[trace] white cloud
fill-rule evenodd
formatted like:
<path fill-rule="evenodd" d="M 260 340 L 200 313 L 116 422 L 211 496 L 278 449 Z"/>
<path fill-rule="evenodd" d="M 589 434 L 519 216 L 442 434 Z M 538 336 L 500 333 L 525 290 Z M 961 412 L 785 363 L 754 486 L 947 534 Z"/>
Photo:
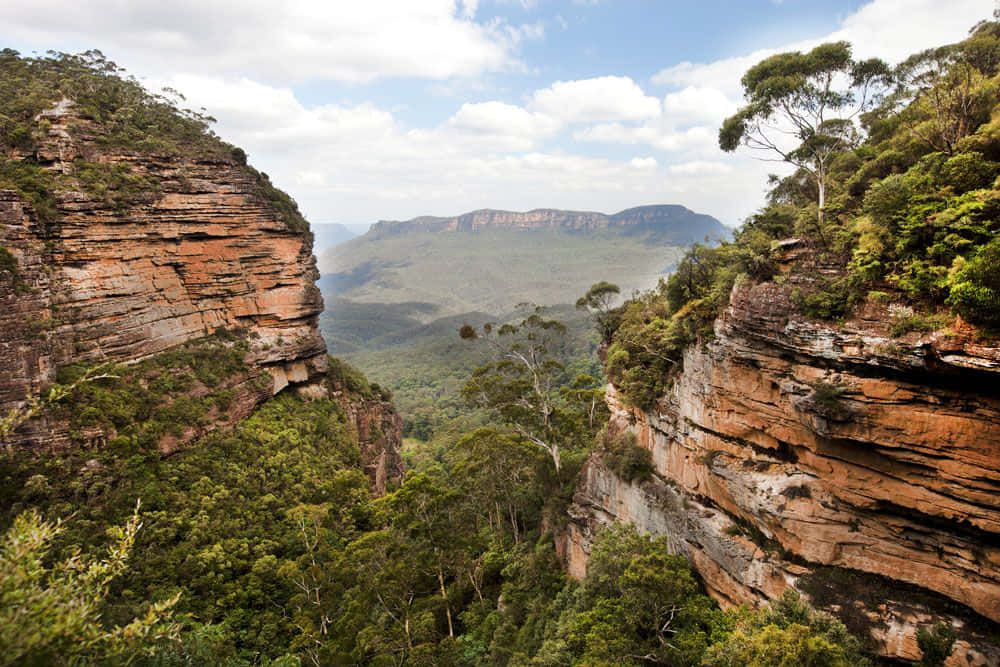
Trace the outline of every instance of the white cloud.
<path fill-rule="evenodd" d="M 638 144 L 645 144 L 667 152 L 697 151 L 701 152 L 714 151 L 716 136 L 714 128 L 696 126 L 683 129 L 672 129 L 657 123 L 653 123 L 636 126 L 617 123 L 595 125 L 575 132 L 573 137 L 578 141 L 633 145 Z"/>
<path fill-rule="evenodd" d="M 569 81 L 557 81 L 547 88 L 535 91 L 529 106 L 568 122 L 589 122 L 644 119 L 657 116 L 661 110 L 659 100 L 646 94 L 631 78 L 623 76 L 604 76 L 595 78 Z"/>
<path fill-rule="evenodd" d="M 727 174 L 733 172 L 733 167 L 725 162 L 697 160 L 668 166 L 668 172 L 673 175 L 696 176 L 710 174 Z"/>
<path fill-rule="evenodd" d="M 313 171 L 299 171 L 296 175 L 296 182 L 300 185 L 311 187 L 318 187 L 326 185 L 326 179 L 324 173 Z"/>
<path fill-rule="evenodd" d="M 681 90 L 669 93 L 663 98 L 663 114 L 677 123 L 697 121 L 716 123 L 736 110 L 737 105 L 729 100 L 722 91 L 713 88 L 694 86 L 687 86 Z"/>
<path fill-rule="evenodd" d="M 658 165 L 657 160 L 653 157 L 634 157 L 629 162 L 630 166 L 637 169 L 656 169 Z"/>
<path fill-rule="evenodd" d="M 878 57 L 897 63 L 917 50 L 962 39 L 973 24 L 989 16 L 992 10 L 991 0 L 877 0 L 866 4 L 845 18 L 840 29 L 817 39 L 794 42 L 775 48 L 758 50 L 748 54 L 707 63 L 682 62 L 662 69 L 651 78 L 653 85 L 672 86 L 695 86 L 715 90 L 732 99 L 741 99 L 740 79 L 745 71 L 761 60 L 776 53 L 795 50 L 807 50 L 823 42 L 846 40 L 852 43 L 855 56 L 861 58 Z"/>
<path fill-rule="evenodd" d="M 756 161 L 744 153 L 722 154 L 717 148 L 718 123 L 736 107 L 741 97 L 739 80 L 745 70 L 771 53 L 842 38 L 855 42 L 857 55 L 897 59 L 917 49 L 963 38 L 969 26 L 990 14 L 990 0 L 874 0 L 846 18 L 839 29 L 822 38 L 713 62 L 675 64 L 660 71 L 647 87 L 626 75 L 541 83 L 536 92 L 503 89 L 492 73 L 528 67 L 518 61 L 519 44 L 545 35 L 542 22 L 517 25 L 484 18 L 485 3 L 473 0 L 368 0 L 359 3 L 294 1 L 277 6 L 264 0 L 177 0 L 167 3 L 144 0 L 5 0 L 3 34 L 8 44 L 74 50 L 98 46 L 132 71 L 148 75 L 152 86 L 170 84 L 186 94 L 193 109 L 202 106 L 219 119 L 216 130 L 226 139 L 246 148 L 253 163 L 294 196 L 312 221 L 368 222 L 380 218 L 408 218 L 422 213 L 451 214 L 486 206 L 515 209 L 552 206 L 613 211 L 644 202 L 679 202 L 733 224 L 762 203 L 767 173 L 780 166 Z M 363 82 L 390 79 L 382 88 L 360 88 L 351 102 L 321 103 L 324 88 L 298 85 L 309 80 Z M 397 78 L 430 80 L 401 88 L 443 95 L 425 108 L 416 94 L 403 100 L 391 96 Z M 444 108 L 437 120 L 407 123 L 400 100 L 419 110 Z M 523 94 L 522 106 L 499 101 Z"/>
<path fill-rule="evenodd" d="M 173 0 L 169 2 L 122 2 L 118 0 L 4 0 L 4 41 L 48 45 L 75 43 L 86 49 L 98 44 L 108 55 L 128 65 L 131 71 L 160 75 L 164 66 L 180 71 L 249 76 L 262 80 L 298 82 L 312 79 L 364 82 L 381 77 L 417 77 L 433 79 L 468 76 L 517 67 L 516 46 L 522 40 L 541 36 L 542 25 L 514 26 L 499 21 L 475 22 L 477 3 L 471 0 L 367 0 L 355 3 L 290 0 L 277 5 L 267 0 Z"/>
<path fill-rule="evenodd" d="M 521 107 L 496 101 L 477 103 L 465 103 L 446 123 L 447 128 L 466 137 L 499 141 L 497 146 L 508 146 L 516 150 L 530 150 L 538 139 L 552 135 L 560 128 L 560 122 L 542 113 L 528 111 Z"/>

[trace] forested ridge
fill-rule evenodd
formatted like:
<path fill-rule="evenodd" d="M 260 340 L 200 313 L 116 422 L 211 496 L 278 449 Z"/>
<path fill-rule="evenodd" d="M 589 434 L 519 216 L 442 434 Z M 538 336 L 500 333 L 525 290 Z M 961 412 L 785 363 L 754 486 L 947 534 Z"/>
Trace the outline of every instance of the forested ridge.
<path fill-rule="evenodd" d="M 475 419 L 414 445 L 405 477 L 379 498 L 361 469 L 361 455 L 342 404 L 281 393 L 241 423 L 211 432 L 168 458 L 156 448 L 157 437 L 202 421 L 227 405 L 226 379 L 245 371 L 242 333 L 226 331 L 132 365 L 63 368 L 58 383 L 31 408 L 62 414 L 78 430 L 98 429 L 110 435 L 100 448 L 49 452 L 2 451 L 0 517 L 6 532 L 0 551 L 0 664 L 267 665 L 868 665 L 865 641 L 791 592 L 766 608 L 722 610 L 668 542 L 620 525 L 599 534 L 580 582 L 565 575 L 556 546 L 582 465 L 595 452 L 629 481 L 650 475 L 650 454 L 627 436 L 608 430 L 603 380 L 551 312 L 536 307 L 505 322 L 467 324 L 448 336 L 487 360 L 461 381 L 464 406 Z M 853 61 L 847 44 L 769 58 L 744 77 L 748 105 L 722 127 L 719 144 L 728 151 L 753 136 L 755 124 L 789 106 L 834 93 L 815 82 L 851 81 L 835 100 L 843 108 L 859 102 L 858 122 L 825 118 L 785 152 L 798 171 L 774 182 L 767 205 L 747 220 L 730 244 L 695 246 L 661 287 L 616 305 L 617 286 L 597 282 L 576 305 L 591 315 L 604 348 L 607 374 L 631 404 L 649 407 L 678 372 L 685 347 L 704 342 L 737 281 L 774 279 L 782 239 L 795 238 L 827 271 L 796 298 L 802 309 L 817 319 L 844 319 L 864 300 L 904 300 L 909 307 L 894 323 L 900 336 L 948 326 L 956 315 L 987 339 L 1000 323 L 1000 228 L 998 224 L 1000 23 L 979 24 L 966 42 L 916 55 L 896 68 Z M 153 140 L 163 134 L 188 147 L 187 131 L 238 161 L 240 156 L 210 136 L 204 118 L 175 119 L 176 108 L 142 94 L 97 56 L 22 59 L 6 50 L 0 56 L 5 147 L 21 145 L 24 121 L 68 89 L 86 109 L 110 96 L 119 112 L 107 117 Z M 4 160 L 0 186 L 16 189 L 44 211 L 51 176 L 29 162 Z M 924 628 L 919 638 L 925 665 L 942 664 L 956 637 L 944 626 Z M 332 363 L 332 377 L 363 397 L 386 395 L 345 364 Z M 262 196 L 274 196 L 294 229 L 302 216 L 261 177 Z M 882 94 L 860 101 L 857 86 L 877 86 Z M 0 420 L 0 437 L 19 419 L 14 413 Z M 2 279 L 16 280 L 15 265 L 0 265 Z M 68 86 L 82 76 L 100 85 Z"/>

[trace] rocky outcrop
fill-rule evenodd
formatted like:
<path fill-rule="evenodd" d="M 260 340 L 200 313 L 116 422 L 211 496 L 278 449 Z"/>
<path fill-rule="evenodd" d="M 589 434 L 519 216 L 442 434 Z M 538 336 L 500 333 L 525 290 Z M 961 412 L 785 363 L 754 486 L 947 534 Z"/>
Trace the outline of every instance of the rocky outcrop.
<path fill-rule="evenodd" d="M 356 434 L 365 466 L 365 471 L 371 480 L 373 491 L 380 496 L 386 492 L 391 482 L 399 482 L 404 474 L 401 454 L 403 421 L 391 402 L 378 395 L 365 396 L 351 390 L 343 380 L 331 374 L 329 381 L 329 394 L 341 405 L 349 424 Z"/>
<path fill-rule="evenodd" d="M 728 238 L 729 230 L 713 217 L 696 213 L 680 205 L 655 205 L 632 208 L 611 215 L 595 212 L 587 212 L 552 209 L 536 209 L 526 212 L 516 212 L 488 209 L 483 209 L 452 217 L 423 216 L 406 221 L 380 221 L 371 227 L 369 234 L 372 238 L 383 238 L 411 233 L 473 232 L 501 229 L 536 230 L 591 231 L 612 228 L 626 228 L 637 233 L 656 233 L 666 241 L 682 245 L 700 241 L 707 237 L 718 239 Z"/>
<path fill-rule="evenodd" d="M 68 364 L 132 363 L 225 328 L 250 342 L 245 362 L 251 375 L 230 386 L 236 394 L 220 423 L 231 423 L 248 414 L 259 402 L 289 387 L 314 395 L 325 394 L 326 348 L 316 323 L 323 306 L 309 231 L 292 229 L 261 186 L 261 177 L 236 157 L 214 153 L 189 158 L 112 150 L 100 142 L 100 127 L 74 113 L 72 104 L 65 101 L 38 120 L 41 136 L 32 154 L 18 157 L 42 164 L 58 186 L 52 195 L 56 210 L 44 218 L 15 191 L 0 191 L 0 245 L 16 260 L 16 269 L 0 275 L 0 415 L 53 383 L 57 369 Z M 37 419 L 16 432 L 14 445 L 59 447 L 69 443 L 65 425 Z M 81 159 L 90 167 L 121 175 L 115 190 L 104 193 L 86 187 Z M 162 443 L 166 452 L 181 443 Z M 391 406 L 381 409 L 388 420 Z"/>
<path fill-rule="evenodd" d="M 867 303 L 855 319 L 840 326 L 812 322 L 796 314 L 790 298 L 794 280 L 735 287 L 726 313 L 716 322 L 714 341 L 686 351 L 682 370 L 653 410 L 643 411 L 626 406 L 611 387 L 608 393 L 613 428 L 635 432 L 638 444 L 651 451 L 656 475 L 640 484 L 624 483 L 595 456 L 586 466 L 573 505 L 565 549 L 571 574 L 583 574 L 593 534 L 599 525 L 616 520 L 629 521 L 650 532 L 668 536 L 674 548 L 690 557 L 712 595 L 725 604 L 762 603 L 792 586 L 842 617 L 853 630 L 870 634 L 875 652 L 907 660 L 920 657 L 915 637 L 918 626 L 944 620 L 959 628 L 962 635 L 951 664 L 999 664 L 1000 650 L 994 644 L 1000 612 L 1000 350 L 977 342 L 959 321 L 946 332 L 892 338 L 888 332 L 889 310 L 885 304 Z"/>

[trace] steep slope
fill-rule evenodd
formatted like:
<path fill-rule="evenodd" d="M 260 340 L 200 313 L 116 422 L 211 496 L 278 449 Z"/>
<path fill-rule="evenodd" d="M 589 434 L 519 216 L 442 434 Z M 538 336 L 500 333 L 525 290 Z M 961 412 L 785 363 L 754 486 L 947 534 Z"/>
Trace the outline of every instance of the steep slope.
<path fill-rule="evenodd" d="M 125 362 L 144 358 L 220 329 L 241 329 L 253 342 L 249 354 L 254 373 L 269 373 L 272 380 L 265 395 L 240 402 L 247 408 L 291 383 L 304 384 L 321 376 L 326 367 L 325 346 L 315 327 L 322 307 L 309 233 L 291 230 L 259 192 L 254 176 L 234 159 L 164 159 L 157 156 L 100 151 L 92 139 L 101 129 L 73 112 L 72 103 L 46 115 L 46 130 L 33 155 L 52 173 L 73 174 L 84 158 L 109 169 L 122 168 L 133 178 L 156 182 L 146 201 L 111 205 L 78 188 L 55 192 L 57 214 L 53 222 L 43 223 L 35 210 L 13 191 L 0 192 L 0 242 L 17 261 L 17 275 L 5 285 L 0 326 L 5 343 L 0 350 L 4 367 L 12 370 L 3 383 L 0 405 L 2 411 L 54 381 L 56 368 L 73 363 Z M 39 438 L 54 446 L 66 435 L 50 435 L 53 424 L 40 425 L 22 439 Z"/>
<path fill-rule="evenodd" d="M 944 618 L 958 626 L 971 664 L 996 664 L 1000 651 L 992 641 L 1000 614 L 1000 349 L 980 344 L 957 322 L 951 334 L 891 336 L 889 305 L 872 301 L 841 326 L 815 322 L 802 315 L 793 303 L 792 292 L 809 280 L 809 272 L 790 272 L 790 266 L 803 261 L 799 250 L 788 250 L 783 281 L 735 285 L 725 314 L 716 322 L 714 341 L 685 351 L 682 371 L 650 410 L 628 407 L 611 388 L 608 397 L 614 431 L 635 433 L 638 445 L 651 452 L 655 473 L 650 479 L 629 484 L 596 455 L 586 467 L 571 513 L 567 553 L 570 571 L 582 575 L 595 528 L 612 520 L 634 522 L 642 529 L 669 536 L 675 549 L 691 558 L 713 596 L 725 604 L 761 603 L 793 587 L 809 595 L 814 603 L 839 613 L 854 631 L 872 635 L 873 649 L 884 655 L 917 660 L 916 628 Z"/>
<path fill-rule="evenodd" d="M 66 376 L 60 369 L 136 363 L 178 350 L 222 358 L 239 351 L 227 377 L 196 380 L 177 396 L 163 395 L 164 402 L 226 391 L 225 409 L 207 407 L 176 433 L 160 433 L 159 448 L 169 452 L 222 424 L 236 423 L 263 401 L 288 387 L 313 398 L 328 394 L 326 347 L 316 325 L 323 305 L 308 226 L 288 197 L 273 187 L 265 176 L 247 166 L 244 153 L 203 132 L 202 126 L 146 99 L 147 112 L 163 111 L 165 119 L 195 133 L 186 150 L 119 141 L 122 128 L 103 119 L 87 105 L 65 98 L 14 128 L 31 138 L 11 148 L 0 167 L 0 248 L 7 260 L 0 277 L 0 413 L 5 414 Z M 51 449 L 102 442 L 114 435 L 105 428 L 82 429 L 63 413 L 50 411 L 22 426 L 7 445 Z M 357 408 L 376 421 L 396 419 L 389 404 Z M 398 442 L 398 424 L 382 444 L 391 457 Z M 94 74 L 90 69 L 76 67 L 73 81 Z M 104 76 L 105 85 L 135 85 Z M 395 462 L 381 466 L 398 473 Z M 4 67 L 26 62 L 7 59 Z"/>

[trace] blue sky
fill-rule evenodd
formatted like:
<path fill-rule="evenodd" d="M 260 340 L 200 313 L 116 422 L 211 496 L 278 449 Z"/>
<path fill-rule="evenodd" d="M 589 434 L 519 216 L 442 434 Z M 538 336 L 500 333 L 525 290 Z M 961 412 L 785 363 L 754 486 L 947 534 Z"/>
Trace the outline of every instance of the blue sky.
<path fill-rule="evenodd" d="M 139 0 L 6 0 L 0 42 L 23 52 L 99 48 L 153 88 L 168 85 L 184 92 L 191 107 L 204 107 L 219 120 L 216 132 L 247 149 L 253 163 L 294 196 L 312 221 L 360 224 L 427 214 L 449 215 L 481 207 L 520 209 L 551 207 L 612 211 L 643 204 L 680 203 L 734 225 L 760 205 L 767 173 L 778 170 L 743 153 L 721 154 L 715 142 L 718 124 L 740 104 L 739 78 L 746 68 L 775 51 L 807 48 L 832 38 L 853 41 L 856 55 L 897 61 L 916 50 L 961 39 L 975 22 L 991 15 L 993 0 L 700 0 L 368 0 L 362 1 L 178 0 L 168 3 Z"/>

